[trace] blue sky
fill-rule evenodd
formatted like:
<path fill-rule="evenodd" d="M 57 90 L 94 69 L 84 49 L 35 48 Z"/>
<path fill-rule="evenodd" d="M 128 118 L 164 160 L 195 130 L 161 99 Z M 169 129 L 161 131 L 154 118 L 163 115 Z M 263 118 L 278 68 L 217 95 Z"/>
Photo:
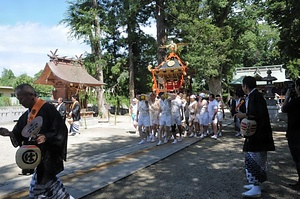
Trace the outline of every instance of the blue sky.
<path fill-rule="evenodd" d="M 59 23 L 65 16 L 68 6 L 67 0 L 0 0 L 0 77 L 2 74 L 3 69 L 11 69 L 16 77 L 22 74 L 26 74 L 32 77 L 41 70 L 44 69 L 45 65 L 49 60 L 48 54 L 52 54 L 49 52 L 58 49 L 57 55 L 61 56 L 66 56 L 71 58 L 82 55 L 80 54 L 90 53 L 90 47 L 85 44 L 81 41 L 69 38 L 68 29 L 65 25 L 59 25 Z M 141 28 L 150 35 L 156 35 L 156 30 L 155 25 Z"/>
<path fill-rule="evenodd" d="M 57 25 L 62 18 L 64 17 L 64 13 L 67 9 L 68 5 L 65 0 L 14 0 L 16 1 L 8 0 L 0 0 L 1 4 L 0 11 L 0 24 L 5 25 L 13 25 L 18 23 L 33 22 L 39 23 L 44 25 L 49 26 Z"/>
<path fill-rule="evenodd" d="M 83 54 L 86 52 L 90 52 L 90 47 L 79 41 L 69 38 L 68 34 L 69 30 L 63 25 L 58 25 L 63 18 L 68 6 L 67 2 L 64 0 L 0 0 L 0 73 L 1 75 L 4 68 L 12 70 L 16 76 L 26 73 L 28 75 L 32 76 L 44 68 L 45 65 L 49 60 L 48 54 L 58 48 L 58 55 L 61 56 L 75 57 L 77 55 Z"/>

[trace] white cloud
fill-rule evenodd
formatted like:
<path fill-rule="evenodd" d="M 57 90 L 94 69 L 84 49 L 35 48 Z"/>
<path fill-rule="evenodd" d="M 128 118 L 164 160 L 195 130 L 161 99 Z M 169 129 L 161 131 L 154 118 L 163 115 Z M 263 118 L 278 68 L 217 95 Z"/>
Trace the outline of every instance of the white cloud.
<path fill-rule="evenodd" d="M 148 34 L 153 37 L 156 38 L 157 33 L 156 30 L 156 26 L 155 28 L 156 24 L 152 24 L 149 26 L 141 26 L 141 29 L 147 34 Z"/>
<path fill-rule="evenodd" d="M 62 25 L 50 27 L 35 23 L 21 23 L 14 26 L 4 25 L 0 26 L 0 72 L 2 73 L 3 68 L 11 69 L 17 77 L 18 76 L 25 73 L 32 76 L 44 68 L 45 64 L 50 60 L 47 54 L 51 55 L 50 51 L 54 52 L 57 48 L 58 50 L 57 54 L 60 56 L 75 57 L 90 51 L 90 47 L 85 44 L 81 41 L 71 40 L 68 36 L 68 29 Z"/>

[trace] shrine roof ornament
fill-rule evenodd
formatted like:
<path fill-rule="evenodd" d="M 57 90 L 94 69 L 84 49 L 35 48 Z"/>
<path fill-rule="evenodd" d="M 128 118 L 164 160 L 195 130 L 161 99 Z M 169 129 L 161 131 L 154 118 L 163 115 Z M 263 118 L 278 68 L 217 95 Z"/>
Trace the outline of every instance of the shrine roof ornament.
<path fill-rule="evenodd" d="M 47 55 L 50 59 L 50 62 L 52 62 L 56 65 L 60 63 L 72 64 L 76 64 L 76 63 L 80 65 L 80 66 L 84 66 L 83 65 L 82 53 L 79 57 L 76 55 L 75 54 L 76 59 L 71 58 L 67 58 L 67 56 L 60 57 L 58 56 L 60 55 L 56 54 L 58 50 L 57 48 L 54 52 L 50 50 L 51 55 L 47 54 Z"/>

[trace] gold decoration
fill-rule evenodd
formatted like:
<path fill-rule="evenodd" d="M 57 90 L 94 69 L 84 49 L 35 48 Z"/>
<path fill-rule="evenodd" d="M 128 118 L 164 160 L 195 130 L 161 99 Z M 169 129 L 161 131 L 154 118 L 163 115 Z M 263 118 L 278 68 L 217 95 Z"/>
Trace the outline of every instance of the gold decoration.
<path fill-rule="evenodd" d="M 171 60 L 167 62 L 167 65 L 170 67 L 175 65 L 175 61 L 173 60 Z"/>

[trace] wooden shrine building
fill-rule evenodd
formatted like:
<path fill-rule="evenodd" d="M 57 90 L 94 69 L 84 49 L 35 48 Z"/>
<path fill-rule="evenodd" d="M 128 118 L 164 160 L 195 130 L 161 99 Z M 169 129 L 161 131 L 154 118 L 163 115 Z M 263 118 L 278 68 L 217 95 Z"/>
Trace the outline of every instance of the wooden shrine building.
<path fill-rule="evenodd" d="M 269 69 L 272 73 L 270 75 L 276 78 L 276 80 L 272 82 L 274 86 L 273 90 L 271 91 L 275 94 L 276 93 L 282 97 L 280 98 L 284 98 L 285 93 L 286 83 L 292 81 L 286 77 L 286 71 L 284 67 L 283 69 L 283 65 L 270 65 L 268 66 L 264 66 L 246 67 L 236 68 L 236 69 L 233 75 L 233 80 L 229 83 L 234 89 L 239 88 L 241 88 L 242 81 L 245 76 L 250 76 L 254 77 L 257 81 L 257 88 L 264 93 L 266 92 L 266 88 L 267 82 L 263 80 L 268 75 L 267 72 Z"/>
<path fill-rule="evenodd" d="M 51 50 L 52 55 L 47 55 L 50 57 L 50 61 L 46 64 L 44 69 L 42 73 L 38 79 L 34 83 L 38 84 L 49 85 L 53 85 L 55 89 L 53 92 L 53 97 L 56 101 L 60 96 L 66 100 L 71 100 L 71 96 L 79 93 L 80 90 L 85 90 L 89 87 L 95 87 L 105 85 L 105 83 L 99 81 L 90 75 L 88 73 L 84 67 L 83 62 L 81 56 L 77 59 L 73 59 L 65 57 L 59 57 L 56 55 L 57 49 L 53 54 Z"/>

